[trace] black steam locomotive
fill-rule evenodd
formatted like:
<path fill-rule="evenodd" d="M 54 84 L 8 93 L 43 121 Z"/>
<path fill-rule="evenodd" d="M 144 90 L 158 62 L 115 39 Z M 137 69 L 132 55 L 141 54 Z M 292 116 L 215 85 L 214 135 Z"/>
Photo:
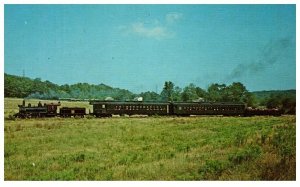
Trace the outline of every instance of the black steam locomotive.
<path fill-rule="evenodd" d="M 31 106 L 30 102 L 26 107 L 25 102 L 25 100 L 23 100 L 23 104 L 22 105 L 18 105 L 19 109 L 19 113 L 15 114 L 15 117 L 24 118 L 33 118 L 52 117 L 57 117 L 55 116 L 62 117 L 84 117 L 86 114 L 86 109 L 81 107 L 64 107 L 60 108 L 59 114 L 57 111 L 59 105 L 60 107 L 60 102 L 56 103 L 54 103 L 46 104 L 45 102 L 43 106 L 40 101 L 37 106 Z"/>
<path fill-rule="evenodd" d="M 245 104 L 241 103 L 209 102 L 150 102 L 132 101 L 128 102 L 116 101 L 90 101 L 90 103 L 93 107 L 93 112 L 88 114 L 98 117 L 110 117 L 113 115 L 144 115 L 179 116 L 202 115 L 212 115 L 235 116 L 243 116 L 266 115 L 280 116 L 282 111 L 275 109 L 268 109 L 270 110 L 262 109 L 251 109 L 247 108 Z M 45 104 L 43 105 L 39 102 L 38 106 L 31 106 L 31 104 L 26 105 L 24 100 L 22 105 L 18 105 L 19 107 L 19 112 L 15 116 L 20 118 L 43 117 L 83 117 L 87 114 L 85 108 L 79 107 L 64 107 L 60 108 L 60 102 L 56 103 Z M 57 112 L 58 108 L 60 112 Z"/>

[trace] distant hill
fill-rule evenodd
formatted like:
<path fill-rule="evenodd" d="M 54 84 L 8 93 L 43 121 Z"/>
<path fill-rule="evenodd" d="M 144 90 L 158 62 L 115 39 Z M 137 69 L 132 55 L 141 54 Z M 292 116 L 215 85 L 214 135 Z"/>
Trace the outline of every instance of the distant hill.
<path fill-rule="evenodd" d="M 4 96 L 8 97 L 31 98 L 46 99 L 73 98 L 78 99 L 104 99 L 109 96 L 115 99 L 122 100 L 131 99 L 135 97 L 133 93 L 127 90 L 123 89 L 115 88 L 102 84 L 97 85 L 85 83 L 79 83 L 71 85 L 66 84 L 60 86 L 49 81 L 43 81 L 39 78 L 33 79 L 28 78 L 19 76 L 11 75 L 4 73 Z"/>
<path fill-rule="evenodd" d="M 292 89 L 290 90 L 278 90 L 262 91 L 257 91 L 251 92 L 256 98 L 259 103 L 271 97 L 271 95 L 284 95 L 289 97 L 293 97 L 296 98 L 296 90 Z"/>

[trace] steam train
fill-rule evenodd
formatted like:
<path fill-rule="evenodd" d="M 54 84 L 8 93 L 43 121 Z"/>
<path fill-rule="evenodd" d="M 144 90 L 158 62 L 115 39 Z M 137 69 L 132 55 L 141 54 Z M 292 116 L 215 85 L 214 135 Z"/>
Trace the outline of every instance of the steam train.
<path fill-rule="evenodd" d="M 38 106 L 33 106 L 29 103 L 27 107 L 25 104 L 24 100 L 22 105 L 18 105 L 20 111 L 14 117 L 27 118 L 52 117 L 83 117 L 86 115 L 91 115 L 97 117 L 111 117 L 114 115 L 146 115 L 150 116 L 154 115 L 165 116 L 180 116 L 203 115 L 211 115 L 234 116 L 243 116 L 266 115 L 279 116 L 283 113 L 277 109 L 253 109 L 247 108 L 245 104 L 241 103 L 217 102 L 154 102 L 128 101 L 90 101 L 89 104 L 93 106 L 93 112 L 86 113 L 86 108 L 82 107 L 58 107 L 61 106 L 60 102 L 47 104 L 42 105 L 40 101 Z"/>
<path fill-rule="evenodd" d="M 60 102 L 56 103 L 51 103 L 42 105 L 40 101 L 37 106 L 32 106 L 29 102 L 27 107 L 25 104 L 25 100 L 24 99 L 22 105 L 18 105 L 19 109 L 18 113 L 14 115 L 15 117 L 24 118 L 33 118 L 52 117 L 57 117 L 55 116 L 62 117 L 84 117 L 86 114 L 86 109 L 81 107 L 63 107 L 59 109 L 59 114 L 57 111 L 59 106 L 61 106 Z"/>

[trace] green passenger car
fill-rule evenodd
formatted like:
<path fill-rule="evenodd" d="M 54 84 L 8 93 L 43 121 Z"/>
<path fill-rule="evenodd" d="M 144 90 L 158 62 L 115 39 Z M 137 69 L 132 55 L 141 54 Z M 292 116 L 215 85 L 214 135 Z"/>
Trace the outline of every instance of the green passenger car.
<path fill-rule="evenodd" d="M 108 117 L 114 115 L 165 115 L 169 115 L 170 113 L 170 103 L 166 102 L 158 102 L 160 103 L 154 102 L 138 102 L 140 101 L 135 102 L 131 101 L 131 102 L 109 101 L 91 101 L 90 104 L 93 105 L 93 114 L 98 117 L 103 117 L 107 116 Z"/>

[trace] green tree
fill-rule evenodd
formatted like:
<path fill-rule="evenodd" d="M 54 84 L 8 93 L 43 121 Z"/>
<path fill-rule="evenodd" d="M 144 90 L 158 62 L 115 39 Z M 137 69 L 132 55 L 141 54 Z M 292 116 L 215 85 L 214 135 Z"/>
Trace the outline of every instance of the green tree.
<path fill-rule="evenodd" d="M 160 95 L 154 92 L 146 91 L 148 92 L 143 92 L 140 94 L 138 95 L 144 98 L 142 99 L 145 101 L 158 101 L 160 97 Z"/>
<path fill-rule="evenodd" d="M 207 98 L 207 92 L 203 89 L 199 87 L 194 88 L 196 89 L 196 93 L 199 98 L 207 99 L 205 98 Z"/>
<path fill-rule="evenodd" d="M 199 98 L 199 96 L 197 94 L 197 90 L 195 85 L 191 83 L 192 84 L 190 84 L 184 88 L 183 92 L 182 93 L 182 100 L 185 101 L 191 101 Z"/>
<path fill-rule="evenodd" d="M 270 109 L 275 108 L 281 109 L 284 113 L 289 114 L 295 114 L 296 112 L 296 96 L 292 95 L 286 95 L 282 93 L 277 93 L 279 94 L 271 94 L 266 100 L 261 103 L 263 103 L 267 106 L 266 107 Z"/>
<path fill-rule="evenodd" d="M 253 106 L 255 101 L 255 99 L 254 95 L 250 93 L 242 83 L 238 82 L 235 82 L 233 83 L 226 88 L 227 92 L 225 92 L 229 95 L 227 95 L 228 101 L 235 102 L 241 102 L 245 103 L 249 106 Z"/>
<path fill-rule="evenodd" d="M 235 82 L 228 86 L 224 84 L 211 84 L 208 89 L 207 95 L 207 99 L 214 102 L 241 102 L 245 103 L 249 106 L 253 106 L 255 103 L 255 99 L 254 95 L 250 93 L 242 83 L 238 82 Z"/>
<path fill-rule="evenodd" d="M 174 91 L 174 83 L 170 81 L 166 81 L 164 85 L 164 87 L 161 93 L 161 99 L 164 101 L 173 101 L 173 96 L 172 98 Z"/>
<path fill-rule="evenodd" d="M 224 92 L 226 88 L 226 85 L 224 84 L 220 84 L 214 83 L 216 84 L 212 84 L 208 87 L 207 92 L 207 98 L 209 101 L 216 102 L 223 101 L 224 97 Z"/>
<path fill-rule="evenodd" d="M 271 94 L 270 96 L 266 101 L 266 107 L 270 109 L 275 108 L 279 108 L 283 107 L 281 105 L 282 96 L 279 94 Z"/>
<path fill-rule="evenodd" d="M 174 89 L 173 96 L 173 101 L 181 101 L 181 99 L 182 89 L 180 87 L 176 86 Z"/>
<path fill-rule="evenodd" d="M 289 114 L 296 114 L 296 99 L 295 97 L 291 97 L 287 96 L 283 98 L 281 102 L 282 104 L 282 109 L 284 113 Z"/>

